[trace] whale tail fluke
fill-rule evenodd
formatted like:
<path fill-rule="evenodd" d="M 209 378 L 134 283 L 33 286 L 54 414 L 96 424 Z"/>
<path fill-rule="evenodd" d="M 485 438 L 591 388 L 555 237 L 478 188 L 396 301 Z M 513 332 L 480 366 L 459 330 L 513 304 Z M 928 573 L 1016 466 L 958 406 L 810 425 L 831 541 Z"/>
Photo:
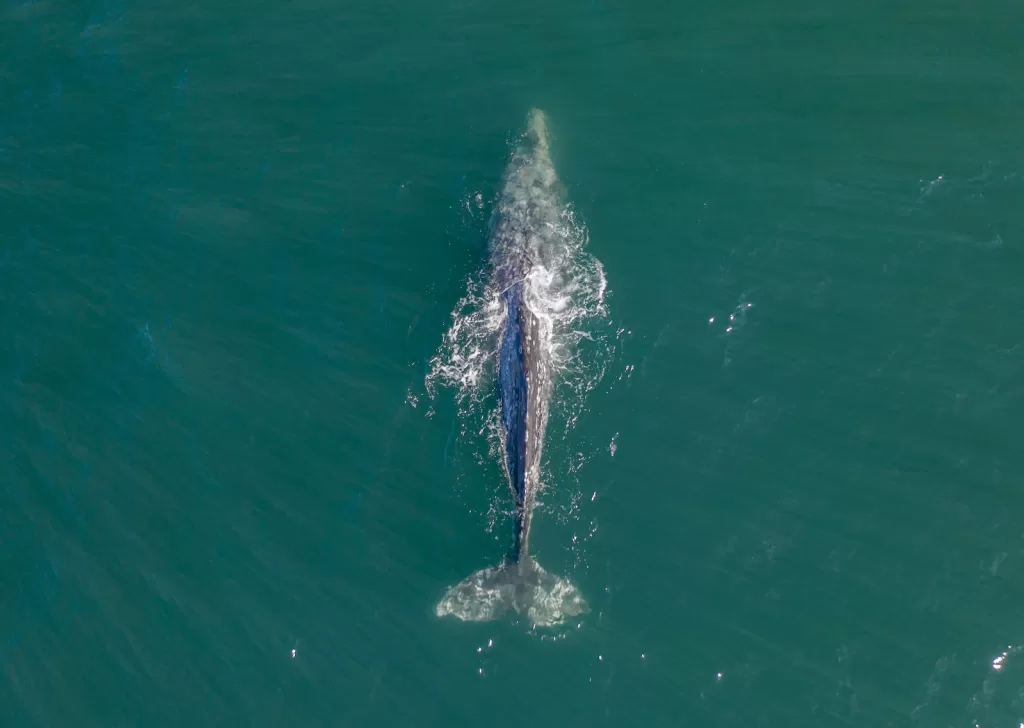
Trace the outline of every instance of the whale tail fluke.
<path fill-rule="evenodd" d="M 508 561 L 476 572 L 448 590 L 436 607 L 436 614 L 440 617 L 451 615 L 465 621 L 487 621 L 497 619 L 510 610 L 528 617 L 533 625 L 543 627 L 559 625 L 567 618 L 589 612 L 588 605 L 574 585 L 567 579 L 550 574 L 530 558 L 518 562 Z"/>

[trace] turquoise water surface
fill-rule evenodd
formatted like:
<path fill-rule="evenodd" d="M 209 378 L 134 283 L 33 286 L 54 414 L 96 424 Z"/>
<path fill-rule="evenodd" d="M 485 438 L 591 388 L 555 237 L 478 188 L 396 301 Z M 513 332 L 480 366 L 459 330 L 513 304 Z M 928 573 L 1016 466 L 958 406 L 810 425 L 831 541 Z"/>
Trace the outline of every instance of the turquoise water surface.
<path fill-rule="evenodd" d="M 515 3 L 279 3 L 35 0 L 0 4 L 0 726 L 138 726 L 1017 726 L 1024 721 L 1024 447 L 1024 327 L 1021 322 L 1024 167 L 1024 6 L 1012 3 L 631 3 L 602 0 Z M 573 578 L 594 611 L 548 631 L 511 619 L 479 624 L 437 618 L 434 605 L 448 586 L 499 558 L 511 536 L 507 487 L 488 426 L 495 402 L 484 378 L 472 392 L 437 373 L 454 351 L 445 335 L 480 308 L 461 308 L 487 261 L 487 220 L 510 152 L 532 106 L 544 109 L 580 252 L 603 272 L 602 308 L 575 322 L 580 364 L 556 395 L 545 447 L 545 485 L 531 543 L 547 568 Z"/>

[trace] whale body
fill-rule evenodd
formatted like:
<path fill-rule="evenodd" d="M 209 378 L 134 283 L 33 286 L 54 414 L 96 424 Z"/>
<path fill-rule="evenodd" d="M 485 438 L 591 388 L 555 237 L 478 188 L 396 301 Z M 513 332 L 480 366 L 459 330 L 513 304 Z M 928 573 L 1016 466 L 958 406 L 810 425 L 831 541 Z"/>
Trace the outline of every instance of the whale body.
<path fill-rule="evenodd" d="M 589 610 L 586 602 L 569 580 L 547 573 L 530 554 L 529 543 L 532 519 L 540 482 L 540 467 L 552 388 L 552 355 L 548 323 L 531 308 L 528 285 L 531 274 L 545 262 L 545 244 L 558 222 L 560 209 L 557 178 L 550 156 L 546 119 L 542 111 L 531 111 L 525 136 L 514 152 L 504 175 L 504 184 L 492 217 L 489 247 L 493 282 L 499 291 L 506 312 L 498 349 L 497 376 L 504 464 L 516 506 L 510 550 L 499 564 L 480 570 L 449 589 L 435 610 L 438 616 L 451 615 L 470 622 L 496 619 L 511 610 L 528 617 L 536 626 L 549 626 Z"/>

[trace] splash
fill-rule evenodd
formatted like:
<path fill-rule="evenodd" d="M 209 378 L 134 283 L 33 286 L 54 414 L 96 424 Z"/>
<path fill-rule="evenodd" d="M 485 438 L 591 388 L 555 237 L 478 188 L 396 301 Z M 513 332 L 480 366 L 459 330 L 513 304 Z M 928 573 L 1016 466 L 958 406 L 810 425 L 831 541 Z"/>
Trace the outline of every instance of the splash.
<path fill-rule="evenodd" d="M 526 276 L 525 299 L 532 312 L 545 324 L 554 369 L 563 383 L 584 392 L 597 385 L 605 372 L 589 370 L 579 344 L 587 340 L 593 349 L 614 348 L 606 331 L 608 290 L 603 268 L 598 260 L 585 251 L 588 231 L 576 219 L 574 211 L 568 206 L 560 213 L 561 227 L 555 232 L 561 244 L 547 262 L 536 262 Z M 438 385 L 455 387 L 460 403 L 472 403 L 490 385 L 500 332 L 504 329 L 506 313 L 501 287 L 492 284 L 489 266 L 467 279 L 467 291 L 452 311 L 450 327 L 444 335 L 441 347 L 431 361 L 431 367 L 426 379 L 428 393 L 434 398 Z"/>

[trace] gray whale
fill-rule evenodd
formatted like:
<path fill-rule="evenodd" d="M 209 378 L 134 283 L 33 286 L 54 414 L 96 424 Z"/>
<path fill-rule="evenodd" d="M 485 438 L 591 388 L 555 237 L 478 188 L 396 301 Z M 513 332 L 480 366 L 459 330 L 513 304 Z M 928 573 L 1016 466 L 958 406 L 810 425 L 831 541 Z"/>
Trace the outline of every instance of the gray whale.
<path fill-rule="evenodd" d="M 438 616 L 450 615 L 468 621 L 494 620 L 511 610 L 528 617 L 535 626 L 549 626 L 589 610 L 586 602 L 571 581 L 546 572 L 530 554 L 529 545 L 532 518 L 540 482 L 540 464 L 549 411 L 553 372 L 550 343 L 543 318 L 530 306 L 528 278 L 545 259 L 545 240 L 558 222 L 559 207 L 557 178 L 549 153 L 549 141 L 545 115 L 538 110 L 532 110 L 524 138 L 514 152 L 505 173 L 504 184 L 491 221 L 490 258 L 493 282 L 500 291 L 505 313 L 497 364 L 504 464 L 516 504 L 511 549 L 500 563 L 477 572 L 449 589 L 435 609 Z"/>

